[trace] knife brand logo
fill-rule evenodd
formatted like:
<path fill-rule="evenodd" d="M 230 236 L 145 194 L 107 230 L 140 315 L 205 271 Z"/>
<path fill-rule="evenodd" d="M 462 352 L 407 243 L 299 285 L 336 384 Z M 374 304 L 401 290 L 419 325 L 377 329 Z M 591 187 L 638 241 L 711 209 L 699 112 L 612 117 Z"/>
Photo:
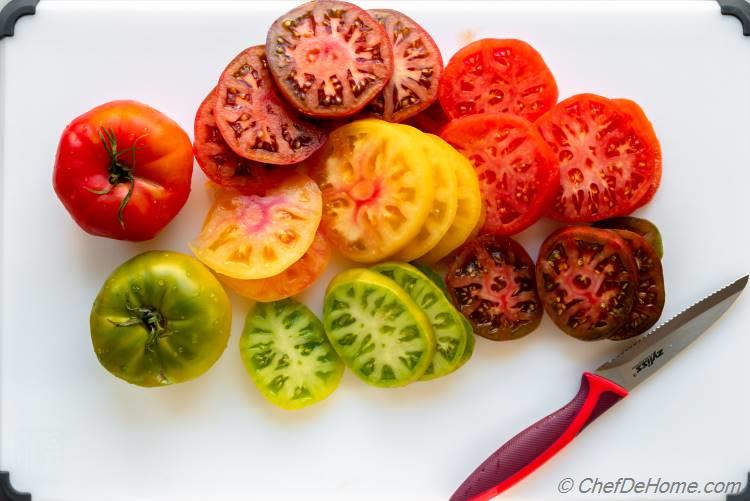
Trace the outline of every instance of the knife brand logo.
<path fill-rule="evenodd" d="M 663 355 L 663 349 L 660 349 L 653 352 L 647 357 L 643 359 L 640 363 L 633 367 L 634 372 L 632 376 L 635 376 L 643 370 L 653 365 L 655 361 Z"/>

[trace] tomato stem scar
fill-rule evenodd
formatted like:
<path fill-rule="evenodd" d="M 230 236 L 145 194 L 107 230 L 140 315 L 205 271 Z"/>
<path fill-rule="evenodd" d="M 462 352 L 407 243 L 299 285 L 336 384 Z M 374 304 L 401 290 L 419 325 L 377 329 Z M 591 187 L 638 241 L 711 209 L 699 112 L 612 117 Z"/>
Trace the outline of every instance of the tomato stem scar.
<path fill-rule="evenodd" d="M 98 132 L 99 137 L 106 151 L 110 161 L 108 168 L 110 186 L 106 189 L 100 190 L 86 189 L 90 192 L 97 195 L 106 195 L 112 192 L 115 186 L 120 183 L 129 183 L 128 190 L 126 194 L 121 201 L 118 208 L 118 220 L 122 228 L 125 228 L 123 216 L 125 207 L 131 198 L 134 187 L 134 177 L 133 173 L 136 163 L 136 151 L 143 148 L 137 146 L 138 141 L 148 134 L 139 135 L 130 147 L 118 151 L 117 139 L 113 130 L 101 127 Z M 129 152 L 132 154 L 131 165 L 122 163 L 120 157 L 124 154 Z"/>
<path fill-rule="evenodd" d="M 149 330 L 149 337 L 145 344 L 145 349 L 154 352 L 154 346 L 159 338 L 165 337 L 171 335 L 166 330 L 166 320 L 160 311 L 151 306 L 132 307 L 128 301 L 125 308 L 134 315 L 130 318 L 122 322 L 109 321 L 114 325 L 118 327 L 126 327 L 141 324 Z"/>

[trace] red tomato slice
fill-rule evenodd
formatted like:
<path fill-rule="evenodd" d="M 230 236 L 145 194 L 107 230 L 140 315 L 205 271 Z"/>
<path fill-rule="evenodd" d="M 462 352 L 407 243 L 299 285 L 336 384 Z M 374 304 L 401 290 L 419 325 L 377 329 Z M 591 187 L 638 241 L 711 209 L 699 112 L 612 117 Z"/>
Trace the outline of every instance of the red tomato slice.
<path fill-rule="evenodd" d="M 641 107 L 635 102 L 629 99 L 620 98 L 612 100 L 624 111 L 629 114 L 636 122 L 639 128 L 643 133 L 644 138 L 657 154 L 659 159 L 661 159 L 661 147 L 652 124 Z M 658 189 L 660 184 L 662 173 L 662 165 L 660 160 L 659 162 L 650 188 L 646 193 L 636 204 L 636 208 L 639 208 L 650 202 Z"/>
<path fill-rule="evenodd" d="M 190 140 L 178 124 L 155 109 L 136 101 L 114 101 L 99 106 L 76 118 L 63 131 L 58 148 L 53 175 L 54 189 L 68 211 L 81 228 L 90 234 L 123 240 L 140 241 L 152 239 L 173 219 L 186 202 L 190 189 L 193 164 Z"/>
<path fill-rule="evenodd" d="M 648 194 L 661 170 L 661 156 L 652 139 L 654 131 L 626 112 L 614 101 L 592 94 L 580 94 L 564 100 L 536 121 L 539 130 L 560 160 L 560 187 L 549 214 L 556 219 L 567 222 L 590 222 L 631 213 Z"/>
<path fill-rule="evenodd" d="M 557 85 L 551 72 L 538 52 L 524 41 L 509 39 L 482 39 L 465 46 L 452 57 L 444 70 L 439 93 L 439 99 L 446 112 L 453 118 L 480 113 L 500 112 L 516 114 L 532 121 L 553 107 L 557 101 L 558 93 Z"/>
<path fill-rule="evenodd" d="M 336 118 L 351 116 L 364 108 L 387 84 L 393 73 L 393 48 L 383 28 L 370 14 L 353 4 L 336 0 L 315 0 L 299 5 L 276 20 L 269 29 L 266 40 L 271 73 L 285 99 L 304 114 L 315 117 Z"/>
<path fill-rule="evenodd" d="M 439 102 L 439 100 L 414 116 L 408 119 L 405 123 L 425 132 L 439 135 L 442 130 L 448 123 L 450 119 L 446 114 Z"/>
<path fill-rule="evenodd" d="M 376 21 L 382 25 L 393 47 L 394 66 L 392 75 L 388 83 L 378 95 L 373 98 L 365 109 L 366 114 L 392 122 L 401 122 L 425 109 L 436 101 L 440 79 L 443 69 L 442 57 L 438 46 L 426 31 L 412 19 L 400 12 L 389 9 L 377 9 L 367 11 Z"/>
<path fill-rule="evenodd" d="M 266 191 L 279 185 L 285 178 L 294 173 L 294 170 L 279 166 L 252 161 L 237 155 L 226 143 L 217 126 L 214 113 L 216 102 L 216 89 L 213 89 L 204 100 L 198 109 L 194 124 L 194 140 L 193 149 L 196 160 L 207 177 L 212 181 L 222 186 L 234 188 L 245 194 L 265 195 Z"/>
<path fill-rule="evenodd" d="M 520 232 L 535 222 L 547 211 L 559 185 L 559 164 L 554 154 L 529 121 L 513 115 L 494 113 L 467 116 L 450 122 L 443 130 L 441 137 L 469 159 L 477 171 L 480 187 L 487 207 L 485 222 L 481 232 L 507 236 Z"/>

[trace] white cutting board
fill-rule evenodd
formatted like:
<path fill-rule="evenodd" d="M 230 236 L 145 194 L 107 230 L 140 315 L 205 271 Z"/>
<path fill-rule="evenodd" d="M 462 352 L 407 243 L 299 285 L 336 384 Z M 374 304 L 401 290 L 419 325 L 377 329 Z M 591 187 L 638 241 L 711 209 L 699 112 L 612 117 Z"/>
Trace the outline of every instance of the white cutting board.
<path fill-rule="evenodd" d="M 131 98 L 147 102 L 177 120 L 191 135 L 194 112 L 224 66 L 240 49 L 263 42 L 268 25 L 295 2 L 216 2 L 202 1 L 84 2 L 44 0 L 33 17 L 22 18 L 13 37 L 0 42 L 2 96 L 0 150 L 2 241 L 0 323 L 0 469 L 10 471 L 15 488 L 32 493 L 35 501 L 200 500 L 445 500 L 482 459 L 520 430 L 568 401 L 577 392 L 581 371 L 596 367 L 624 346 L 611 342 L 585 344 L 561 334 L 547 318 L 536 332 L 520 341 L 497 343 L 478 338 L 475 355 L 465 368 L 446 378 L 392 390 L 369 388 L 349 373 L 329 400 L 302 411 L 285 412 L 264 401 L 244 372 L 238 352 L 238 336 L 249 303 L 234 296 L 234 328 L 228 349 L 213 369 L 196 381 L 156 390 L 130 386 L 110 376 L 96 361 L 89 337 L 88 318 L 91 303 L 105 277 L 122 261 L 146 249 L 188 250 L 185 243 L 197 234 L 208 205 L 203 175 L 196 165 L 191 199 L 173 223 L 153 242 L 134 244 L 87 236 L 69 217 L 52 191 L 51 174 L 59 133 L 72 118 L 107 100 Z M 393 7 L 410 14 L 434 36 L 447 60 L 467 40 L 484 37 L 512 37 L 526 40 L 540 51 L 558 80 L 561 98 L 585 91 L 638 100 L 652 120 L 664 149 L 663 185 L 651 204 L 637 213 L 657 222 L 665 239 L 666 318 L 708 292 L 750 271 L 750 92 L 750 38 L 742 36 L 738 20 L 721 15 L 714 1 L 620 2 L 367 2 L 362 7 Z M 597 499 L 602 496 L 557 493 L 557 484 L 568 476 L 579 482 L 585 477 L 744 482 L 750 463 L 748 378 L 750 292 L 706 336 L 586 430 L 572 445 L 507 494 L 506 499 Z M 518 237 L 533 256 L 555 223 L 544 220 Z M 322 290 L 339 267 L 334 265 L 302 298 L 320 314 Z M 665 494 L 631 496 L 626 499 L 670 498 Z M 698 499 L 723 499 L 723 495 L 694 495 Z"/>

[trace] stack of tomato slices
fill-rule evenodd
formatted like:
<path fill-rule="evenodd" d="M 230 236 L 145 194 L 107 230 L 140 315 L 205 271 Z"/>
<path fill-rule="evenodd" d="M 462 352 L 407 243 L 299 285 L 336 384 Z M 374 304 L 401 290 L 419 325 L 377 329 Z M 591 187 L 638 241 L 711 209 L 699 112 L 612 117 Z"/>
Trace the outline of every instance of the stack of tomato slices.
<path fill-rule="evenodd" d="M 545 214 L 565 223 L 591 222 L 629 214 L 649 201 L 657 190 L 661 177 L 661 157 L 660 146 L 650 122 L 641 108 L 631 100 L 606 98 L 591 94 L 575 95 L 557 104 L 558 90 L 553 75 L 539 54 L 530 45 L 518 40 L 485 39 L 467 45 L 452 57 L 444 70 L 440 91 L 440 103 L 451 120 L 441 131 L 442 137 L 471 160 L 478 173 L 487 206 L 487 217 L 482 232 L 509 236 L 524 230 Z"/>
<path fill-rule="evenodd" d="M 213 205 L 192 248 L 197 257 L 219 274 L 225 284 L 243 296 L 262 301 L 278 300 L 301 292 L 323 272 L 331 255 L 330 241 L 347 257 L 369 263 L 398 253 L 405 260 L 429 255 L 433 262 L 459 246 L 476 227 L 482 212 L 477 182 L 469 163 L 438 138 L 386 124 L 407 121 L 436 102 L 443 65 L 438 47 L 424 29 L 408 16 L 393 10 L 365 10 L 344 1 L 317 1 L 298 6 L 276 20 L 269 29 L 266 44 L 246 48 L 229 63 L 196 112 L 194 152 L 199 165 L 212 183 Z M 382 153 L 400 142 L 406 148 L 410 137 L 421 143 L 416 164 L 406 182 L 395 168 L 385 173 L 366 164 L 378 154 L 365 150 L 355 168 L 357 180 L 341 174 L 354 160 L 324 161 L 333 154 L 337 159 L 349 129 L 334 127 L 353 120 L 352 128 L 381 134 Z M 437 183 L 447 186 L 445 194 L 434 195 L 432 186 L 420 180 L 420 175 L 437 176 Z M 444 161 L 439 168 L 426 159 L 431 155 L 452 159 L 455 169 Z M 316 154 L 333 130 L 326 152 Z M 345 196 L 353 211 L 340 207 Z M 308 169 L 323 190 L 305 174 Z M 390 221 L 384 226 L 374 221 Z"/>

